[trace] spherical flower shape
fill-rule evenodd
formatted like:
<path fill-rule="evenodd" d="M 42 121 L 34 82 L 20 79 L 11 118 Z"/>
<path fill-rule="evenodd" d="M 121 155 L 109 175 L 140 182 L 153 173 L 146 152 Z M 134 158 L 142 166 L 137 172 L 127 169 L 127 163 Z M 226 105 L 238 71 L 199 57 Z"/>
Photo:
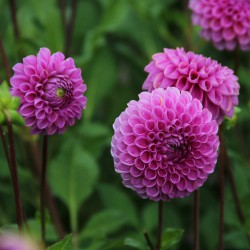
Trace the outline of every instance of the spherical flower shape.
<path fill-rule="evenodd" d="M 201 26 L 201 35 L 204 39 L 209 40 L 213 42 L 217 49 L 222 50 L 222 49 L 233 50 L 238 46 L 243 50 L 250 50 L 250 0 L 190 0 L 189 6 L 193 12 L 192 16 L 193 24 Z"/>
<path fill-rule="evenodd" d="M 75 67 L 74 60 L 70 58 L 65 59 L 64 55 L 60 52 L 57 52 L 51 55 L 50 49 L 45 48 L 41 48 L 37 56 L 31 55 L 24 58 L 22 63 L 18 63 L 13 67 L 14 75 L 10 80 L 12 87 L 11 91 L 12 95 L 20 97 L 21 101 L 19 111 L 26 121 L 26 125 L 31 127 L 34 134 L 42 134 L 51 135 L 57 133 L 62 133 L 66 130 L 67 126 L 71 126 L 75 123 L 75 119 L 80 119 L 82 115 L 82 111 L 86 106 L 86 97 L 82 95 L 86 92 L 86 87 L 81 76 L 81 70 Z"/>
<path fill-rule="evenodd" d="M 221 124 L 225 116 L 232 117 L 234 112 L 234 106 L 238 104 L 238 99 L 239 89 L 238 78 L 234 75 L 232 70 L 227 67 L 223 67 L 216 61 L 194 53 L 192 52 L 185 52 L 183 48 L 178 48 L 176 49 L 164 49 L 164 52 L 153 55 L 153 60 L 145 67 L 145 71 L 149 73 L 149 74 L 144 83 L 142 88 L 151 92 L 154 89 L 159 87 L 164 88 L 170 86 L 174 86 L 181 90 L 186 90 L 190 92 L 192 96 L 200 100 L 205 108 L 208 108 L 212 114 L 213 118 L 220 124 Z"/>
<path fill-rule="evenodd" d="M 7 234 L 0 236 L 0 250 L 41 250 L 40 246 L 37 245 L 32 241 L 24 237 L 19 236 L 10 234 Z"/>
<path fill-rule="evenodd" d="M 201 102 L 197 99 L 192 97 L 190 93 L 186 91 L 180 91 L 174 87 L 169 87 L 165 89 L 159 88 L 150 93 L 148 92 L 142 92 L 139 96 L 139 101 L 130 101 L 127 108 L 115 121 L 113 125 L 114 131 L 111 147 L 111 153 L 114 159 L 115 170 L 121 175 L 125 186 L 137 192 L 139 196 L 157 201 L 161 200 L 166 201 L 173 198 L 182 197 L 186 196 L 203 185 L 209 174 L 211 174 L 214 170 L 217 159 L 217 151 L 219 144 L 217 133 L 218 129 L 218 124 L 212 118 L 211 112 L 207 109 L 203 109 Z"/>

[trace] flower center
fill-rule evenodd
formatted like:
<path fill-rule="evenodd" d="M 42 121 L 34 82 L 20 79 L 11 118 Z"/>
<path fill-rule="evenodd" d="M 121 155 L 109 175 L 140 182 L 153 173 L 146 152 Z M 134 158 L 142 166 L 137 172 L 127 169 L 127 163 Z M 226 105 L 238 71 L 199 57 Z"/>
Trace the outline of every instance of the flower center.
<path fill-rule="evenodd" d="M 181 135 L 172 135 L 172 136 L 168 138 L 164 138 L 159 144 L 158 149 L 161 153 L 163 157 L 164 158 L 168 161 L 173 162 L 178 162 L 182 160 L 187 155 L 188 151 L 188 145 Z"/>
<path fill-rule="evenodd" d="M 48 101 L 51 107 L 56 108 L 61 108 L 67 105 L 71 102 L 73 95 L 73 85 L 71 81 L 65 78 L 52 78 L 45 84 L 44 91 L 44 99 Z"/>
<path fill-rule="evenodd" d="M 58 88 L 56 91 L 56 96 L 60 98 L 64 97 L 65 93 L 66 93 L 65 89 L 61 88 Z"/>

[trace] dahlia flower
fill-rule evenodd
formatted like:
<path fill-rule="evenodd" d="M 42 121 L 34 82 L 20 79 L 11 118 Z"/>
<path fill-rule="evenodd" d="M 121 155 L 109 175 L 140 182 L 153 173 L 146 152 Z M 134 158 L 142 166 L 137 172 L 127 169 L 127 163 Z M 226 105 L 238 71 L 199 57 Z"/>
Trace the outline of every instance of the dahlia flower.
<path fill-rule="evenodd" d="M 41 250 L 41 248 L 33 242 L 28 239 L 23 237 L 10 234 L 6 234 L 8 235 L 4 235 L 0 236 L 0 250 Z"/>
<path fill-rule="evenodd" d="M 227 67 L 223 67 L 218 62 L 200 55 L 198 55 L 192 52 L 185 52 L 183 48 L 179 48 L 175 49 L 164 49 L 164 52 L 153 55 L 153 60 L 145 67 L 145 71 L 150 73 L 144 83 L 142 88 L 150 92 L 157 87 L 165 88 L 169 86 L 174 86 L 181 90 L 186 90 L 190 92 L 192 96 L 200 100 L 205 108 L 208 108 L 212 114 L 213 119 L 221 124 L 225 116 L 232 117 L 234 112 L 234 106 L 238 104 L 239 85 L 237 76 L 234 75 L 232 70 Z"/>
<path fill-rule="evenodd" d="M 55 53 L 51 55 L 50 49 L 45 48 L 41 48 L 37 56 L 31 55 L 24 58 L 22 63 L 18 63 L 13 67 L 14 75 L 10 80 L 12 87 L 11 91 L 12 95 L 20 97 L 21 101 L 19 111 L 26 121 L 26 125 L 31 127 L 34 134 L 44 134 L 51 135 L 57 133 L 62 133 L 66 130 L 67 126 L 71 126 L 75 123 L 75 119 L 80 119 L 82 115 L 82 111 L 86 106 L 86 97 L 82 95 L 86 91 L 86 87 L 81 76 L 81 70 L 75 67 L 74 60 L 71 58 L 65 59 L 64 55 L 60 52 Z"/>
<path fill-rule="evenodd" d="M 173 198 L 182 197 L 186 196 L 203 185 L 209 174 L 211 174 L 214 170 L 217 159 L 217 151 L 219 144 L 217 133 L 218 129 L 218 125 L 215 120 L 212 120 L 212 115 L 208 109 L 203 109 L 201 102 L 197 99 L 192 97 L 190 93 L 186 91 L 180 91 L 174 87 L 169 87 L 165 89 L 159 88 L 150 93 L 148 92 L 142 92 L 139 96 L 139 101 L 130 101 L 125 111 L 120 114 L 113 124 L 114 132 L 111 147 L 111 153 L 114 159 L 115 171 L 120 173 L 125 186 L 137 192 L 139 196 L 157 201 L 161 200 L 166 201 Z"/>
<path fill-rule="evenodd" d="M 190 0 L 189 5 L 190 9 L 193 11 L 192 18 L 194 24 L 201 26 L 201 35 L 204 39 L 209 40 L 213 42 L 217 49 L 222 50 L 222 49 L 233 50 L 238 46 L 242 50 L 250 50 L 250 0 Z"/>

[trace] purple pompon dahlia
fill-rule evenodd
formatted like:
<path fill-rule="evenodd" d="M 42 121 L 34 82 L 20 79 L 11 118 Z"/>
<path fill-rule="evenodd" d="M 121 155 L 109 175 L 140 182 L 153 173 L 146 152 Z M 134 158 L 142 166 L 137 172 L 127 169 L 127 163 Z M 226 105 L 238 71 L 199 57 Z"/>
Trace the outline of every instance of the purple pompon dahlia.
<path fill-rule="evenodd" d="M 28 239 L 23 237 L 10 234 L 6 234 L 8 235 L 4 235 L 0 236 L 0 250 L 41 250 L 41 247 L 37 245 L 32 241 Z"/>
<path fill-rule="evenodd" d="M 22 63 L 18 63 L 13 67 L 14 75 L 10 80 L 12 86 L 11 95 L 20 97 L 21 103 L 19 111 L 26 121 L 26 125 L 31 127 L 34 134 L 44 134 L 51 135 L 57 133 L 62 133 L 66 130 L 67 126 L 71 126 L 75 123 L 75 119 L 80 119 L 82 115 L 82 111 L 86 106 L 86 97 L 82 95 L 86 92 L 86 87 L 81 76 L 81 70 L 75 67 L 74 60 L 70 58 L 65 59 L 64 55 L 60 52 L 57 52 L 51 55 L 50 49 L 45 48 L 41 48 L 37 56 L 31 55 L 24 58 Z"/>
<path fill-rule="evenodd" d="M 214 120 L 221 124 L 225 116 L 232 117 L 234 112 L 234 106 L 238 104 L 239 87 L 237 75 L 236 77 L 232 70 L 227 67 L 224 67 L 216 61 L 194 53 L 192 52 L 185 52 L 183 48 L 179 48 L 175 49 L 164 49 L 164 52 L 153 55 L 153 60 L 145 67 L 145 71 L 150 73 L 142 86 L 143 90 L 147 90 L 150 92 L 157 87 L 165 88 L 169 86 L 174 86 L 181 90 L 186 90 L 190 92 L 192 96 L 200 100 L 205 108 L 208 108 L 212 114 Z"/>
<path fill-rule="evenodd" d="M 189 5 L 190 9 L 193 11 L 192 18 L 194 24 L 201 26 L 201 35 L 204 39 L 209 40 L 213 42 L 217 49 L 222 50 L 222 49 L 233 50 L 238 46 L 243 50 L 250 50 L 250 0 L 190 0 Z"/>
<path fill-rule="evenodd" d="M 139 96 L 139 101 L 130 101 L 127 108 L 115 121 L 113 125 L 114 131 L 111 147 L 111 153 L 114 159 L 115 170 L 121 175 L 125 186 L 137 192 L 139 196 L 157 201 L 161 200 L 166 201 L 173 198 L 184 197 L 188 195 L 195 190 L 202 186 L 207 178 L 214 170 L 217 159 L 217 152 L 219 144 L 219 140 L 217 135 L 218 125 L 212 118 L 211 112 L 207 109 L 203 109 L 201 102 L 195 98 L 193 99 L 190 93 L 186 91 L 180 91 L 174 87 L 169 87 L 165 90 L 161 88 L 155 90 L 151 93 L 147 92 L 142 92 Z"/>

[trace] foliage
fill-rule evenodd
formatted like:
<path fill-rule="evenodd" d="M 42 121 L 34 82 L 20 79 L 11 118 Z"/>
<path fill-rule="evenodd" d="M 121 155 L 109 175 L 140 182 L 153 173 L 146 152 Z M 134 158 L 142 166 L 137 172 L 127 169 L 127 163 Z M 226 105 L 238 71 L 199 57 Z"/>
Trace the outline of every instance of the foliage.
<path fill-rule="evenodd" d="M 87 108 L 84 112 L 83 119 L 63 135 L 51 137 L 49 141 L 48 180 L 59 211 L 59 216 L 67 233 L 73 233 L 60 242 L 58 236 L 52 237 L 47 233 L 47 240 L 51 246 L 48 250 L 65 250 L 69 249 L 84 250 L 111 250 L 148 249 L 142 232 L 147 231 L 154 242 L 157 228 L 157 204 L 137 197 L 134 192 L 123 187 L 119 176 L 115 173 L 110 152 L 110 144 L 112 133 L 112 125 L 115 119 L 125 107 L 128 101 L 137 98 L 146 75 L 143 70 L 153 53 L 160 51 L 165 47 L 173 48 L 180 46 L 220 61 L 223 65 L 234 66 L 234 53 L 220 52 L 199 37 L 199 29 L 191 25 L 187 1 L 175 0 L 78 0 L 70 56 L 76 60 L 76 65 L 82 69 L 83 77 L 87 85 Z M 239 80 L 241 85 L 240 106 L 241 112 L 237 112 L 237 121 L 232 120 L 224 134 L 240 200 L 246 220 L 246 225 L 242 226 L 238 219 L 230 189 L 227 182 L 225 208 L 225 248 L 238 249 L 250 249 L 250 244 L 246 236 L 250 234 L 250 181 L 250 161 L 249 157 L 250 139 L 249 125 L 250 119 L 250 85 L 249 81 L 250 63 L 250 53 L 241 53 Z M 65 37 L 60 10 L 57 0 L 45 0 L 41 1 L 27 0 L 17 1 L 17 16 L 20 33 L 20 38 L 16 40 L 13 31 L 8 0 L 0 0 L 0 29 L 10 65 L 17 63 L 22 57 L 37 53 L 40 47 L 49 47 L 53 52 L 65 50 Z M 40 142 L 40 138 L 30 136 L 26 128 L 16 128 L 16 147 L 22 194 L 27 218 L 32 222 L 32 230 L 38 230 L 36 215 L 39 210 L 39 188 L 37 176 L 30 171 L 37 156 L 33 153 Z M 164 217 L 166 228 L 163 238 L 163 249 L 192 249 L 192 196 L 178 200 L 174 200 L 165 204 Z M 201 189 L 200 228 L 201 235 L 200 243 L 203 250 L 216 249 L 218 243 L 219 181 L 218 168 Z M 9 174 L 5 160 L 2 145 L 0 145 L 0 227 L 15 223 L 14 199 Z M 0 80 L 7 78 L 4 68 L 0 61 Z M 66 1 L 66 20 L 70 15 L 70 1 Z M 6 83 L 1 85 L 0 96 L 5 92 Z M 48 218 L 49 224 L 53 218 Z"/>

